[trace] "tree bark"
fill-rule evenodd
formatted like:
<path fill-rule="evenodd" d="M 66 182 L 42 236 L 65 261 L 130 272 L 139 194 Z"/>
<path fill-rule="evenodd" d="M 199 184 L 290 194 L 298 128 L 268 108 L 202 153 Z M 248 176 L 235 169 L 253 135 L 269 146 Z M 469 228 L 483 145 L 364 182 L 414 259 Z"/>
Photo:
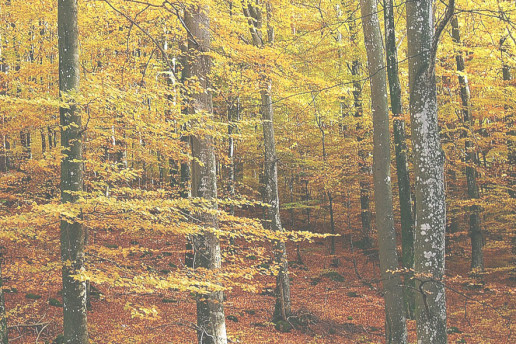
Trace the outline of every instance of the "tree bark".
<path fill-rule="evenodd" d="M 395 31 L 394 8 L 393 0 L 387 0 L 385 3 L 384 20 L 387 67 L 389 87 L 391 103 L 391 108 L 393 115 L 393 124 L 396 164 L 397 171 L 401 221 L 402 251 L 402 257 L 403 267 L 407 269 L 414 269 L 414 222 L 412 210 L 412 206 L 410 178 L 407 161 L 407 150 L 405 128 L 405 120 L 401 117 L 403 113 L 401 91 L 401 87 L 398 70 L 398 58 Z M 412 274 L 410 272 L 405 279 L 406 288 L 404 289 L 406 313 L 408 318 L 414 319 L 415 305 L 414 292 L 415 282 L 412 278 Z"/>
<path fill-rule="evenodd" d="M 335 256 L 335 245 L 336 241 L 334 236 L 336 234 L 334 217 L 333 200 L 332 192 L 328 190 L 326 193 L 328 197 L 329 204 L 330 222 L 331 233 L 333 236 L 330 237 L 331 241 L 330 248 L 330 255 Z M 317 110 L 315 98 L 312 94 L 313 103 L 315 108 L 316 116 L 316 121 L 319 129 L 321 133 L 321 138 L 323 158 L 323 162 L 326 163 L 327 158 L 326 149 L 326 144 L 325 137 L 326 139 L 324 128 L 325 126 L 322 119 Z M 338 266 L 339 262 L 338 258 L 334 257 L 333 256 L 332 263 L 333 266 Z"/>
<path fill-rule="evenodd" d="M 237 130 L 237 125 L 234 123 L 239 120 L 240 114 L 240 100 L 237 95 L 229 105 L 228 112 L 228 156 L 229 162 L 227 170 L 228 170 L 228 195 L 232 200 L 235 196 L 235 148 L 234 135 Z M 234 215 L 235 211 L 235 207 L 232 205 L 230 205 L 229 214 Z"/>
<path fill-rule="evenodd" d="M 451 19 L 452 33 L 452 39 L 459 49 L 456 53 L 456 61 L 460 91 L 463 120 L 464 126 L 464 135 L 467 138 L 465 143 L 466 161 L 466 176 L 467 182 L 468 198 L 474 200 L 480 198 L 477 180 L 477 175 L 475 167 L 478 163 L 474 143 L 468 136 L 472 135 L 473 120 L 470 99 L 470 90 L 468 80 L 466 74 L 464 56 L 460 50 L 461 40 L 457 15 Z M 483 237 L 481 229 L 480 208 L 478 205 L 472 205 L 469 210 L 469 229 L 472 249 L 471 268 L 483 271 L 484 267 L 483 252 Z"/>
<path fill-rule="evenodd" d="M 272 83 L 269 78 L 265 75 L 265 70 L 261 72 L 261 88 L 260 92 L 261 98 L 261 110 L 264 139 L 264 202 L 269 205 L 266 212 L 268 221 L 265 226 L 274 231 L 283 231 L 280 215 L 280 210 L 278 186 L 277 159 L 273 124 L 272 87 Z M 286 249 L 286 244 L 282 241 L 277 241 L 274 245 L 274 262 L 279 265 L 279 270 L 276 280 L 276 298 L 275 307 L 273 315 L 273 321 L 282 320 L 286 322 L 291 314 L 290 285 L 290 281 L 288 273 L 288 265 Z M 248 19 L 249 23 L 249 27 L 254 45 L 259 48 L 263 47 L 264 43 L 261 32 L 262 22 L 262 13 L 259 7 L 249 3 L 247 7 L 244 7 L 244 14 Z M 274 40 L 274 29 L 269 25 L 267 25 L 268 43 L 272 44 Z M 270 13 L 270 8 L 268 7 L 267 19 L 269 19 Z"/>
<path fill-rule="evenodd" d="M 8 331 L 6 311 L 5 304 L 5 300 L 3 288 L 2 270 L 3 256 L 3 255 L 0 251 L 0 344 L 8 344 Z"/>
<path fill-rule="evenodd" d="M 516 198 L 516 148 L 514 142 L 516 142 L 516 129 L 514 125 L 513 113 L 509 113 L 506 117 L 506 121 L 510 127 L 510 129 L 507 133 L 508 136 L 507 141 L 507 152 L 508 174 L 509 178 L 508 185 L 508 193 L 511 198 Z M 507 54 L 507 47 L 506 45 L 507 35 L 500 40 L 500 49 L 502 61 L 502 78 L 505 83 L 512 80 L 512 69 L 509 65 L 508 62 L 504 56 Z M 511 241 L 511 250 L 514 256 L 516 254 L 516 235 L 513 235 Z M 505 109 L 508 110 L 509 106 L 505 105 Z"/>
<path fill-rule="evenodd" d="M 373 243 L 371 236 L 371 226 L 370 195 L 370 183 L 366 180 L 362 180 L 359 182 L 360 188 L 360 193 L 361 215 L 363 248 L 371 248 Z M 360 75 L 360 70 L 361 64 L 357 57 L 352 61 L 351 70 L 353 89 L 353 101 L 355 113 L 354 115 L 357 119 L 363 117 L 362 98 L 362 90 L 361 83 L 359 79 Z M 362 125 L 359 121 L 356 128 L 358 133 L 357 140 L 359 143 L 359 170 L 361 175 L 368 176 L 371 174 L 370 167 L 367 163 L 367 159 L 370 154 L 361 147 L 363 143 L 361 143 L 364 139 L 362 131 Z M 349 17 L 349 22 L 350 38 L 353 45 L 357 44 L 357 30 L 356 30 L 354 14 L 352 12 Z"/>
<path fill-rule="evenodd" d="M 281 224 L 278 185 L 277 162 L 273 123 L 273 113 L 272 100 L 270 95 L 271 89 L 271 83 L 267 80 L 267 88 L 261 91 L 262 105 L 262 121 L 264 137 L 265 161 L 265 201 L 269 206 L 267 210 L 268 226 L 270 230 L 277 231 L 284 231 Z M 274 255 L 275 263 L 279 265 L 279 272 L 277 276 L 276 287 L 276 300 L 273 318 L 287 321 L 291 313 L 290 288 L 290 281 L 288 273 L 288 265 L 286 249 L 286 244 L 282 241 L 277 241 L 274 246 Z"/>
<path fill-rule="evenodd" d="M 191 102 L 187 110 L 191 113 L 205 112 L 209 114 L 213 114 L 212 96 L 210 86 L 211 59 L 208 54 L 210 50 L 210 24 L 208 16 L 208 7 L 201 5 L 192 5 L 185 11 L 184 22 L 188 32 L 188 50 L 187 63 L 190 76 L 198 82 L 201 90 L 191 94 Z M 193 156 L 196 160 L 192 164 L 192 196 L 202 198 L 212 202 L 211 209 L 218 209 L 216 204 L 217 192 L 216 164 L 213 144 L 213 140 L 210 136 L 198 137 L 192 137 L 192 148 Z M 197 325 L 198 343 L 203 344 L 227 344 L 227 339 L 223 303 L 223 291 L 197 295 Z M 203 268 L 216 270 L 221 268 L 221 253 L 219 239 L 210 229 L 193 236 L 194 258 L 194 268 Z M 216 216 L 207 211 L 200 210 L 199 216 L 205 227 L 217 228 L 218 224 Z"/>
<path fill-rule="evenodd" d="M 58 34 L 59 56 L 59 88 L 61 96 L 70 103 L 70 108 L 60 108 L 61 142 L 64 156 L 61 163 L 61 202 L 65 204 L 78 202 L 79 197 L 78 193 L 83 191 L 82 150 L 82 132 L 81 117 L 75 105 L 70 98 L 79 88 L 79 77 L 80 73 L 79 64 L 78 20 L 78 8 L 76 0 L 58 0 Z M 80 222 L 61 220 L 61 256 L 63 264 L 62 272 L 63 286 L 63 322 L 65 343 L 82 344 L 88 343 L 86 282 L 71 277 L 84 269 L 85 230 Z"/>
<path fill-rule="evenodd" d="M 444 180 L 444 163 L 445 157 L 441 147 L 437 115 L 438 110 L 437 105 L 435 75 L 435 55 L 437 46 L 433 20 L 432 0 L 409 0 L 406 5 L 409 66 L 410 111 L 414 160 L 416 199 L 416 216 L 414 249 L 415 271 L 418 281 L 416 285 L 416 318 L 418 342 L 422 344 L 440 344 L 447 343 L 445 290 L 444 286 L 446 210 Z"/>
<path fill-rule="evenodd" d="M 402 284 L 399 274 L 392 272 L 398 270 L 398 261 L 396 249 L 396 235 L 394 227 L 390 169 L 390 138 L 387 87 L 382 39 L 379 20 L 377 14 L 378 8 L 376 0 L 361 0 L 360 4 L 361 8 L 362 22 L 368 62 L 368 69 L 370 77 L 372 115 L 373 119 L 373 167 L 374 193 L 376 212 L 376 221 L 378 232 L 380 266 L 384 292 L 386 320 L 386 343 L 400 344 L 407 343 L 407 333 Z"/>

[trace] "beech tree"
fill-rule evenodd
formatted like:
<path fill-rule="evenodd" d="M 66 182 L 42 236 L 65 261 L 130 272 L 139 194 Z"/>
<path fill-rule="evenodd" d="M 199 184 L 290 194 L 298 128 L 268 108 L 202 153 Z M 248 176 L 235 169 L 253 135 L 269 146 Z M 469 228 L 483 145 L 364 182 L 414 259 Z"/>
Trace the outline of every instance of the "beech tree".
<path fill-rule="evenodd" d="M 461 38 L 458 19 L 456 15 L 451 18 L 452 36 L 453 40 L 456 45 L 457 52 L 455 57 L 456 61 L 460 91 L 461 104 L 462 108 L 462 118 L 464 125 L 462 136 L 466 136 L 465 147 L 465 155 L 466 167 L 465 171 L 467 183 L 467 193 L 469 198 L 476 201 L 480 198 L 477 180 L 477 174 L 476 167 L 478 159 L 475 149 L 474 140 L 470 137 L 475 134 L 472 129 L 473 123 L 469 84 L 466 70 L 464 57 L 461 50 Z M 471 268 L 482 271 L 484 270 L 483 247 L 483 238 L 481 229 L 480 210 L 479 205 L 472 205 L 469 210 L 469 230 L 471 241 L 472 254 L 471 259 Z"/>
<path fill-rule="evenodd" d="M 192 5 L 185 10 L 184 21 L 188 36 L 188 53 L 186 63 L 187 74 L 191 82 L 198 82 L 198 88 L 192 88 L 191 100 L 187 110 L 193 114 L 203 113 L 210 117 L 213 113 L 212 95 L 210 88 L 210 74 L 212 61 L 209 55 L 210 49 L 210 24 L 207 7 L 203 5 Z M 217 181 L 216 164 L 213 143 L 213 139 L 209 136 L 193 136 L 192 141 L 192 154 L 195 160 L 192 165 L 192 196 L 205 199 L 211 203 L 212 210 L 217 210 Z M 198 294 L 196 298 L 197 308 L 197 332 L 199 344 L 227 344 L 226 328 L 223 305 L 223 291 L 213 291 L 208 294 Z M 193 267 L 216 270 L 221 268 L 221 255 L 219 237 L 212 231 L 218 227 L 216 215 L 209 211 L 200 209 L 199 217 L 206 230 L 192 237 L 194 253 Z"/>
<path fill-rule="evenodd" d="M 280 205 L 278 187 L 278 171 L 277 167 L 278 159 L 276 153 L 276 144 L 274 134 L 274 113 L 272 101 L 272 83 L 267 74 L 266 70 L 260 71 L 260 87 L 261 105 L 260 110 L 262 117 L 264 152 L 264 201 L 268 206 L 266 211 L 267 215 L 266 227 L 271 230 L 276 231 L 283 231 L 280 214 Z M 277 241 L 274 245 L 274 261 L 280 267 L 276 279 L 276 300 L 273 318 L 276 321 L 282 320 L 286 322 L 291 314 L 290 283 L 288 272 L 288 265 L 285 241 Z M 253 45 L 258 48 L 263 48 L 265 43 L 261 30 L 263 24 L 262 3 L 253 4 L 249 1 L 243 10 L 245 15 L 249 21 L 249 27 L 252 37 Z M 266 4 L 267 28 L 267 40 L 268 44 L 274 44 L 274 29 L 270 22 L 272 8 L 269 3 Z"/>
<path fill-rule="evenodd" d="M 403 113 L 402 98 L 402 91 L 398 69 L 398 58 L 394 12 L 394 0 L 386 0 L 385 5 L 384 16 L 386 56 L 388 77 L 391 105 L 391 110 L 393 114 L 393 125 L 395 152 L 396 168 L 398 180 L 398 188 L 400 208 L 402 245 L 402 255 L 403 267 L 407 269 L 414 269 L 414 224 L 409 170 L 408 169 L 405 121 L 402 117 Z M 413 319 L 415 307 L 414 298 L 414 281 L 410 276 L 406 276 L 405 279 L 406 288 L 404 290 L 407 317 Z"/>
<path fill-rule="evenodd" d="M 80 77 L 80 86 L 58 93 L 59 46 L 71 40 L 57 40 L 56 1 L 10 1 L 0 3 L 0 247 L 2 251 L 0 301 L 0 343 L 5 343 L 8 332 L 12 342 L 63 342 L 62 282 L 65 275 L 65 332 L 68 337 L 84 323 L 70 320 L 71 296 L 78 296 L 76 308 L 86 316 L 76 289 L 85 280 L 92 284 L 87 338 L 96 343 L 238 342 L 358 342 L 382 340 L 378 331 L 361 331 L 365 328 L 381 327 L 387 343 L 436 342 L 511 342 L 511 289 L 514 262 L 509 247 L 514 235 L 514 81 L 510 75 L 515 63 L 514 2 L 460 2 L 460 44 L 453 31 L 431 21 L 444 17 L 445 3 L 409 2 L 409 41 L 405 35 L 405 2 L 362 0 L 362 15 L 357 1 L 222 0 L 181 1 L 139 0 L 69 1 L 79 8 L 80 60 L 74 56 L 72 73 L 62 73 L 63 79 Z M 469 220 L 476 205 L 486 242 L 484 284 L 463 272 L 469 270 Z M 406 330 L 401 292 L 418 297 L 418 333 Z M 88 232 L 83 255 L 84 269 L 71 254 L 82 248 L 65 239 L 62 263 L 59 250 L 59 226 L 70 236 Z M 417 266 L 413 264 L 412 243 L 415 212 L 411 213 L 410 183 L 418 182 Z M 443 276 L 444 191 L 456 230 L 447 234 L 446 272 Z M 389 142 L 386 73 L 389 77 L 394 143 Z M 468 174 L 475 177 L 480 198 L 467 195 Z M 394 228 L 401 231 L 403 262 L 398 261 Z M 297 256 L 287 268 L 286 249 L 297 248 Z M 389 169 L 390 156 L 396 152 L 397 178 Z M 469 91 L 468 106 L 461 99 L 466 74 Z M 405 140 L 403 126 L 414 130 L 414 141 Z M 380 26 L 385 18 L 385 45 L 382 51 Z M 444 281 L 453 293 L 444 305 Z M 58 109 L 62 108 L 66 125 L 59 126 Z M 371 281 L 380 282 L 382 302 Z M 439 140 L 447 158 L 443 167 Z M 442 170 L 449 177 L 442 187 Z M 391 177 L 400 190 L 391 190 Z M 465 69 L 456 59 L 460 51 Z M 272 316 L 276 326 L 265 326 Z M 185 241 L 191 242 L 185 258 Z M 481 313 L 482 319 L 467 315 Z"/>
<path fill-rule="evenodd" d="M 376 223 L 378 230 L 379 253 L 381 274 L 384 292 L 386 320 L 386 339 L 388 343 L 407 343 L 407 334 L 403 295 L 400 276 L 395 272 L 398 268 L 398 261 L 396 249 L 396 236 L 394 228 L 391 184 L 390 161 L 390 141 L 389 116 L 383 43 L 377 11 L 377 2 L 373 0 L 361 0 L 361 8 L 362 22 L 367 56 L 371 90 L 371 104 L 373 120 L 373 166 L 374 194 L 376 214 Z"/>
<path fill-rule="evenodd" d="M 78 10 L 77 0 L 58 0 L 58 33 L 59 55 L 59 90 L 63 101 L 68 103 L 68 107 L 60 107 L 61 142 L 63 157 L 61 163 L 61 202 L 65 204 L 77 202 L 83 189 L 82 135 L 83 131 L 79 110 L 73 102 L 74 93 L 78 91 L 80 74 L 79 63 Z M 81 344 L 88 343 L 86 282 L 73 278 L 84 269 L 84 251 L 86 232 L 79 219 L 66 219 L 61 221 L 61 248 L 63 291 L 63 316 L 64 338 L 66 343 Z"/>
<path fill-rule="evenodd" d="M 447 343 L 446 320 L 446 301 L 444 284 L 446 211 L 444 175 L 444 163 L 445 157 L 441 145 L 437 116 L 438 111 L 435 76 L 435 59 L 440 35 L 453 13 L 455 0 L 451 0 L 443 20 L 434 28 L 433 0 L 411 0 L 406 6 L 409 68 L 410 112 L 414 160 L 416 199 L 416 213 L 414 249 L 416 288 L 416 318 L 418 341 L 423 344 L 436 344 Z"/>
<path fill-rule="evenodd" d="M 5 306 L 5 299 L 3 287 L 2 272 L 1 268 L 3 263 L 2 261 L 3 257 L 0 251 L 0 343 L 3 344 L 8 344 L 9 340 L 8 341 L 8 337 L 7 316 Z"/>

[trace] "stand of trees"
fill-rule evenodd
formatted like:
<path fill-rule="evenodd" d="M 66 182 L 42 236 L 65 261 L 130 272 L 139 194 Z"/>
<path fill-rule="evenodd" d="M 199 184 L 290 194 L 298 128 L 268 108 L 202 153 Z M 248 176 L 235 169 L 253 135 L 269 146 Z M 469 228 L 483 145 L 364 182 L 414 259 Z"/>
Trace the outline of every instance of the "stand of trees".
<path fill-rule="evenodd" d="M 98 290 L 127 298 L 122 308 L 135 319 L 174 319 L 153 328 L 187 324 L 202 344 L 225 344 L 233 340 L 225 307 L 233 292 L 269 291 L 275 302 L 266 309 L 275 328 L 282 332 L 309 327 L 312 322 L 298 305 L 296 269 L 313 260 L 303 240 L 315 240 L 327 246 L 317 263 L 324 272 L 312 281 L 315 286 L 323 276 L 335 276 L 351 257 L 356 277 L 366 285 L 356 256 L 379 262 L 378 281 L 381 287 L 385 313 L 383 335 L 387 343 L 410 343 L 407 320 L 416 321 L 418 343 L 447 343 L 449 335 L 445 259 L 460 262 L 458 251 L 468 259 L 469 285 L 483 286 L 490 272 L 514 271 L 514 257 L 504 256 L 490 263 L 488 254 L 515 253 L 515 137 L 512 69 L 516 42 L 512 15 L 516 5 L 507 1 L 479 4 L 458 0 L 443 3 L 427 0 L 302 1 L 266 0 L 177 2 L 144 0 L 55 1 L 26 2 L 11 0 L 0 3 L 0 250 L 0 342 L 4 344 L 21 325 L 11 325 L 23 311 L 10 302 L 11 283 L 36 287 L 32 273 L 47 273 L 42 290 L 59 286 L 63 310 L 59 315 L 63 343 L 99 342 L 101 332 L 88 314 Z M 196 311 L 196 321 L 161 316 L 153 303 L 139 301 L 142 297 L 159 294 L 164 304 L 177 302 L 169 295 L 191 295 Z M 458 245 L 463 235 L 469 236 L 469 248 Z M 37 342 L 46 323 L 36 325 Z"/>

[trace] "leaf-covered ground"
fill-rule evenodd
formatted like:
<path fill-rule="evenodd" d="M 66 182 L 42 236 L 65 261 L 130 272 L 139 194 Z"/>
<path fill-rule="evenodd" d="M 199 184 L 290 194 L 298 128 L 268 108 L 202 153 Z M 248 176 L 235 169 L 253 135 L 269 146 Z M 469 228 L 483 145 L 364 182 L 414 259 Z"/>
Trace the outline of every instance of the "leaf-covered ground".
<path fill-rule="evenodd" d="M 234 343 L 383 343 L 384 313 L 378 264 L 374 251 L 366 252 L 357 249 L 351 254 L 348 237 L 337 239 L 340 267 L 330 267 L 331 258 L 327 255 L 328 239 L 320 239 L 313 243 L 302 243 L 300 249 L 303 264 L 291 263 L 292 299 L 298 328 L 286 333 L 278 331 L 270 321 L 274 302 L 272 294 L 274 280 L 272 276 L 259 275 L 252 283 L 257 287 L 256 293 L 243 292 L 238 286 L 226 293 L 225 311 L 229 338 Z M 486 262 L 488 273 L 481 278 L 468 276 L 468 240 L 466 236 L 450 242 L 450 251 L 456 252 L 448 257 L 447 268 L 449 343 L 509 343 L 513 341 L 510 319 L 514 317 L 516 304 L 514 274 L 503 268 L 511 258 L 505 249 L 499 245 L 486 246 Z M 193 343 L 197 340 L 194 328 L 195 318 L 195 302 L 191 292 L 164 290 L 139 294 L 127 287 L 118 287 L 106 284 L 95 284 L 93 290 L 101 293 L 92 299 L 88 318 L 92 343 Z M 57 243 L 54 238 L 44 248 L 21 244 L 7 249 L 4 264 L 4 287 L 9 315 L 10 337 L 12 343 L 52 343 L 61 333 L 61 318 L 62 314 L 59 276 Z M 135 270 L 139 268 L 154 269 L 162 274 L 173 274 L 184 261 L 184 240 L 176 238 L 142 235 L 139 239 L 107 231 L 90 236 L 90 244 L 113 248 L 138 247 L 143 253 L 131 254 L 125 262 Z M 93 266 L 115 273 L 112 266 L 126 264 L 122 261 L 98 256 L 92 252 L 89 258 Z M 411 343 L 415 343 L 415 322 L 409 320 L 409 334 Z M 296 244 L 289 244 L 289 258 L 296 261 Z M 256 265 L 256 257 L 248 255 L 243 264 Z M 240 249 L 245 250 L 244 243 L 239 243 Z M 353 258 L 360 277 L 355 272 Z"/>

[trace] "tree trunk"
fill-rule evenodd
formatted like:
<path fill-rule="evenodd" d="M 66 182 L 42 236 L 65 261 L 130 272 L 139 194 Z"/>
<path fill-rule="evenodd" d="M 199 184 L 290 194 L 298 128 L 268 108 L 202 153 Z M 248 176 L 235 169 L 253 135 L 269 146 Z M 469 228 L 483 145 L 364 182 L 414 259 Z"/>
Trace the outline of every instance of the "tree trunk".
<path fill-rule="evenodd" d="M 359 182 L 360 188 L 360 193 L 361 215 L 363 248 L 372 248 L 371 228 L 370 193 L 369 194 L 370 184 L 367 180 L 362 180 Z M 353 89 L 353 101 L 355 113 L 354 116 L 360 119 L 363 115 L 362 100 L 361 96 L 362 92 L 361 80 L 359 80 L 360 74 L 360 68 L 361 64 L 358 57 L 352 61 L 351 70 Z M 356 128 L 358 133 L 357 141 L 359 142 L 359 172 L 362 176 L 367 177 L 371 174 L 370 168 L 367 163 L 367 159 L 370 153 L 360 147 L 364 144 L 361 143 L 364 139 L 362 131 L 362 124 L 358 123 Z M 349 23 L 350 37 L 352 44 L 357 45 L 357 40 L 356 36 L 357 34 L 354 15 L 352 12 L 349 17 Z"/>
<path fill-rule="evenodd" d="M 80 222 L 71 222 L 62 220 L 61 225 L 61 256 L 63 264 L 62 272 L 63 286 L 63 317 L 64 337 L 66 343 L 81 344 L 88 343 L 87 317 L 86 282 L 76 280 L 72 276 L 84 269 L 85 230 Z M 61 164 L 61 200 L 63 204 L 77 202 L 79 197 L 76 193 L 83 191 L 82 150 L 82 134 L 81 117 L 75 105 L 71 103 L 69 108 L 60 108 L 61 142 L 64 155 Z M 79 89 L 79 49 L 77 19 L 78 15 L 77 0 L 58 0 L 58 33 L 59 55 L 59 89 L 62 97 Z"/>
<path fill-rule="evenodd" d="M 278 187 L 277 160 L 273 124 L 273 113 L 272 100 L 270 95 L 271 87 L 270 81 L 267 81 L 267 89 L 261 91 L 262 105 L 261 109 L 262 113 L 264 139 L 265 159 L 265 203 L 269 205 L 267 209 L 268 226 L 270 230 L 277 231 L 284 231 L 281 224 Z M 277 241 L 274 246 L 274 253 L 275 263 L 279 265 L 279 272 L 277 277 L 276 290 L 276 303 L 273 318 L 278 319 L 287 320 L 291 313 L 290 290 L 290 282 L 288 274 L 288 265 L 285 241 Z"/>
<path fill-rule="evenodd" d="M 406 2 L 409 67 L 410 108 L 416 190 L 416 215 L 414 248 L 415 272 L 418 279 L 416 286 L 416 318 L 418 342 L 422 344 L 438 344 L 447 343 L 446 322 L 446 303 L 443 277 L 444 273 L 446 211 L 444 179 L 444 153 L 441 146 L 437 116 L 437 105 L 435 75 L 434 69 L 436 48 L 433 19 L 432 0 L 420 0 Z"/>
<path fill-rule="evenodd" d="M 236 133 L 237 129 L 235 122 L 239 120 L 240 114 L 240 100 L 238 96 L 234 100 L 229 106 L 228 113 L 228 154 L 229 164 L 227 169 L 228 171 L 228 194 L 229 198 L 234 199 L 235 195 L 235 144 L 233 135 Z M 234 215 L 235 211 L 235 207 L 232 205 L 230 205 L 230 214 Z"/>
<path fill-rule="evenodd" d="M 44 132 L 42 128 L 40 131 L 41 141 L 42 154 L 44 154 L 46 151 L 46 137 Z"/>
<path fill-rule="evenodd" d="M 514 125 L 513 113 L 509 113 L 506 117 L 506 121 L 511 129 L 507 133 L 508 137 L 507 142 L 507 152 L 508 174 L 509 178 L 508 185 L 508 193 L 511 198 L 516 198 L 516 148 L 514 142 L 516 142 L 515 135 L 516 137 L 516 129 Z M 504 56 L 507 54 L 507 47 L 505 43 L 508 37 L 504 36 L 500 41 L 500 48 L 502 60 L 502 73 L 503 81 L 506 83 L 512 79 L 511 67 L 509 66 L 508 62 Z M 514 256 L 516 254 L 516 235 L 513 235 L 511 241 L 511 250 Z M 505 109 L 508 110 L 509 106 L 505 105 Z"/>
<path fill-rule="evenodd" d="M 403 112 L 402 107 L 401 86 L 399 78 L 397 49 L 395 33 L 394 5 L 392 0 L 385 1 L 384 21 L 385 29 L 385 39 L 388 77 L 391 103 L 391 108 L 393 115 L 393 124 L 396 164 L 397 171 L 401 221 L 402 247 L 402 255 L 403 267 L 407 269 L 414 269 L 414 235 L 411 192 L 409 171 L 407 161 L 407 147 L 405 137 L 405 122 L 402 116 Z M 412 274 L 410 272 L 405 278 L 405 283 L 407 287 L 404 289 L 406 313 L 408 318 L 414 319 L 415 305 L 414 292 L 415 282 L 412 278 Z"/>
<path fill-rule="evenodd" d="M 374 191 L 379 248 L 381 274 L 384 292 L 386 320 L 386 343 L 400 344 L 407 343 L 407 334 L 402 284 L 399 274 L 391 272 L 398 270 L 398 261 L 396 247 L 396 234 L 394 228 L 390 168 L 390 143 L 389 116 L 387 92 L 387 83 L 385 71 L 384 55 L 380 25 L 377 13 L 378 9 L 376 0 L 361 0 L 361 15 L 368 61 L 368 69 L 370 77 L 372 115 L 373 119 L 373 169 Z"/>
<path fill-rule="evenodd" d="M 464 135 L 467 137 L 473 134 L 472 128 L 473 122 L 470 100 L 470 91 L 468 81 L 466 74 L 464 58 L 460 50 L 461 40 L 457 15 L 451 19 L 452 33 L 453 42 L 458 46 L 458 50 L 456 54 L 456 60 L 461 99 L 464 128 Z M 471 268 L 483 271 L 484 267 L 483 254 L 483 238 L 481 229 L 480 212 L 480 206 L 474 205 L 469 208 L 469 225 L 472 251 L 471 264 Z M 474 143 L 471 139 L 467 138 L 465 143 L 466 161 L 466 174 L 468 194 L 469 199 L 480 199 L 475 166 L 478 163 L 476 155 Z"/>
<path fill-rule="evenodd" d="M 208 17 L 208 7 L 200 5 L 191 5 L 185 13 L 184 22 L 188 32 L 188 48 L 187 65 L 191 77 L 195 77 L 202 91 L 191 95 L 192 100 L 187 110 L 191 113 L 205 112 L 209 114 L 213 113 L 212 97 L 209 79 L 211 67 L 211 57 L 207 54 L 210 50 L 210 25 Z M 212 137 L 192 137 L 192 152 L 195 159 L 192 165 L 192 196 L 202 198 L 212 202 L 211 209 L 216 209 L 217 188 L 216 181 L 216 164 Z M 207 294 L 197 294 L 197 325 L 198 343 L 203 344 L 227 344 L 227 339 L 223 303 L 223 291 L 218 291 Z M 194 268 L 203 268 L 216 270 L 221 268 L 221 255 L 219 238 L 210 230 L 206 230 L 193 237 L 194 257 Z M 216 216 L 201 210 L 199 215 L 205 227 L 217 228 L 218 224 Z"/>
<path fill-rule="evenodd" d="M 8 344 L 8 332 L 6 312 L 5 305 L 5 300 L 3 288 L 2 271 L 3 255 L 4 254 L 0 253 L 0 344 Z"/>
<path fill-rule="evenodd" d="M 32 159 L 31 140 L 32 142 L 30 130 L 28 129 L 25 131 L 21 131 L 20 134 L 20 138 L 22 150 L 22 161 Z"/>
<path fill-rule="evenodd" d="M 276 231 L 284 231 L 281 224 L 278 185 L 277 161 L 273 122 L 273 110 L 271 93 L 272 91 L 272 84 L 269 78 L 262 71 L 261 80 L 261 106 L 262 122 L 264 138 L 264 179 L 265 183 L 264 192 L 264 202 L 269 205 L 267 209 L 267 220 L 266 227 L 271 230 Z M 273 321 L 281 320 L 286 321 L 291 314 L 290 287 L 290 281 L 288 273 L 288 265 L 286 249 L 286 244 L 282 241 L 277 241 L 274 245 L 274 262 L 279 265 L 279 270 L 276 280 L 276 301 L 273 316 Z M 261 31 L 262 23 L 262 14 L 260 8 L 250 3 L 243 9 L 244 15 L 248 18 L 249 26 L 254 45 L 261 48 L 264 44 Z M 274 29 L 267 22 L 268 44 L 272 44 L 274 40 Z M 267 19 L 270 19 L 270 9 L 268 5 Z"/>

